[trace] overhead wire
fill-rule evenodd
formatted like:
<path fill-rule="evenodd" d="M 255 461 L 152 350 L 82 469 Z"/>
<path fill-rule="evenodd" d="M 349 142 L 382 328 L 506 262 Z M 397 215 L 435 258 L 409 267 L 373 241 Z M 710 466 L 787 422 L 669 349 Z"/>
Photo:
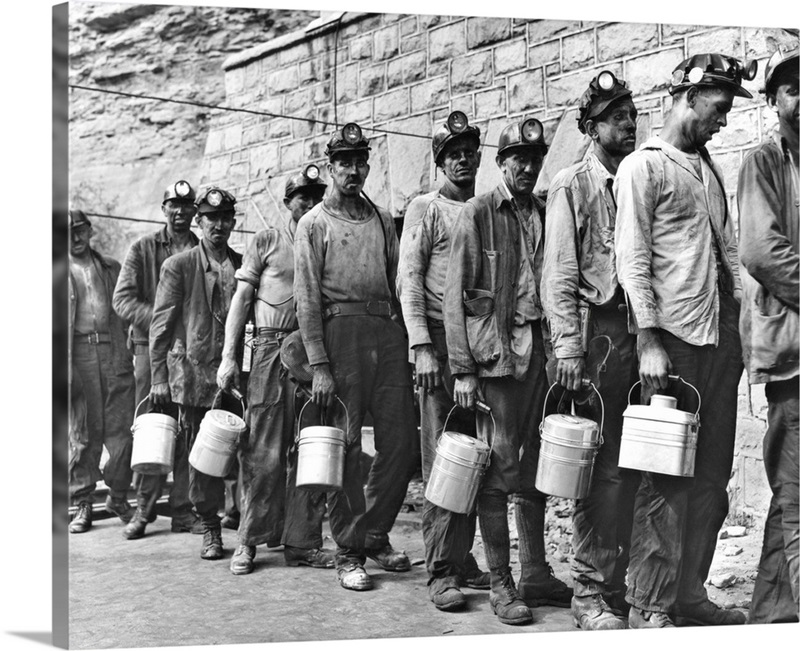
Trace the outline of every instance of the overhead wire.
<path fill-rule="evenodd" d="M 130 217 L 108 214 L 84 211 L 87 216 L 105 218 L 126 221 L 146 223 L 154 223 L 164 225 L 164 221 L 151 219 Z M 231 232 L 253 234 L 256 232 L 254 231 L 243 229 L 235 229 Z"/>

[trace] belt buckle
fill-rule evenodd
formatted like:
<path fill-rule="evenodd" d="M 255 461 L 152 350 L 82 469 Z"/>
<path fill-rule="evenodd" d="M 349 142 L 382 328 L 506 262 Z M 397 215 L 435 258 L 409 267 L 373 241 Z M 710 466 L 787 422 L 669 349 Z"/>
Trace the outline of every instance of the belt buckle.
<path fill-rule="evenodd" d="M 95 345 L 99 345 L 99 333 L 95 332 L 88 335 L 87 336 L 89 345 L 90 344 Z"/>

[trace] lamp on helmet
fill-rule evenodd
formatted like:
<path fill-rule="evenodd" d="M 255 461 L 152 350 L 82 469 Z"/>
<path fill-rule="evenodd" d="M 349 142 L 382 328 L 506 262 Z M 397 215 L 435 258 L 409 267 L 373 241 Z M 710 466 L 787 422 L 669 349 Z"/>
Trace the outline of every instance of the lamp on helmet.
<path fill-rule="evenodd" d="M 498 155 L 502 155 L 507 151 L 514 148 L 527 147 L 531 147 L 543 149 L 546 154 L 547 149 L 547 145 L 544 139 L 544 131 L 542 123 L 538 119 L 530 118 L 520 123 L 514 123 L 504 128 L 500 135 L 498 145 Z"/>
<path fill-rule="evenodd" d="M 433 158 L 436 165 L 439 166 L 445 147 L 450 143 L 459 138 L 469 138 L 475 141 L 476 147 L 480 147 L 480 128 L 469 125 L 466 114 L 460 111 L 452 111 L 448 117 L 447 121 L 440 127 L 436 131 L 433 136 L 432 143 Z"/>
<path fill-rule="evenodd" d="M 669 90 L 670 94 L 691 86 L 715 86 L 732 90 L 737 97 L 752 98 L 752 94 L 741 86 L 742 79 L 751 80 L 755 78 L 757 72 L 758 64 L 755 60 L 743 62 L 733 57 L 716 53 L 698 54 L 684 60 L 673 70 Z"/>

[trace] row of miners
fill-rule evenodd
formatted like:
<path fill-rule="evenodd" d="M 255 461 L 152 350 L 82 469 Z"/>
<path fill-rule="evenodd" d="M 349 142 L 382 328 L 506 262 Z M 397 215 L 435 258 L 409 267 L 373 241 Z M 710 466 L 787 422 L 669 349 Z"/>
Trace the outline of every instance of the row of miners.
<path fill-rule="evenodd" d="M 532 193 L 547 150 L 541 123 L 532 118 L 504 128 L 494 157 L 502 179 L 492 191 L 475 197 L 475 178 L 481 159 L 480 131 L 457 111 L 432 134 L 433 159 L 443 179 L 441 187 L 410 202 L 399 241 L 392 216 L 362 192 L 369 170 L 369 142 L 352 122 L 333 134 L 326 149 L 329 186 L 312 165 L 286 183 L 284 202 L 291 215 L 284 227 L 258 231 L 243 257 L 227 246 L 235 221 L 235 197 L 216 186 L 197 195 L 185 180 L 169 186 L 163 200 L 166 227 L 133 243 L 122 267 L 90 249 L 91 225 L 85 213 L 71 210 L 72 393 L 70 494 L 78 508 L 69 530 L 87 531 L 102 445 L 110 452 L 102 475 L 111 492 L 106 505 L 126 522 L 125 538 L 140 538 L 153 520 L 164 477 L 138 476 L 136 512 L 127 505 L 133 407 L 145 399 L 177 415 L 179 431 L 171 496 L 172 529 L 203 532 L 202 558 L 223 559 L 220 513 L 224 507 L 224 481 L 191 468 L 186 459 L 203 417 L 225 389 L 246 388 L 248 430 L 238 445 L 241 491 L 238 543 L 229 567 L 235 575 L 254 571 L 257 545 L 283 546 L 287 564 L 335 568 L 342 588 L 368 591 L 367 557 L 393 573 L 410 570 L 409 559 L 388 541 L 421 447 L 423 478 L 427 482 L 445 419 L 491 443 L 491 457 L 472 514 L 458 514 L 425 501 L 423 523 L 429 598 L 440 611 L 464 609 L 463 587 L 489 590 L 491 609 L 504 624 L 528 624 L 536 605 L 571 607 L 576 625 L 585 629 L 745 623 L 745 614 L 713 605 L 704 586 L 728 503 L 726 488 L 732 469 L 739 379 L 745 362 L 751 383 L 767 383 L 769 424 L 763 455 L 773 495 L 749 620 L 756 622 L 797 620 L 798 598 L 798 55 L 777 51 L 765 69 L 765 102 L 778 113 L 778 129 L 747 155 L 740 169 L 738 244 L 720 173 L 704 146 L 724 126 L 735 97 L 752 97 L 740 82 L 755 75 L 753 68 L 720 53 L 695 55 L 676 66 L 669 89 L 673 102 L 660 133 L 636 148 L 636 108 L 627 84 L 606 70 L 595 77 L 580 100 L 577 128 L 592 140 L 586 158 L 556 175 L 544 203 Z M 535 488 L 540 423 L 550 381 L 572 394 L 577 412 L 596 417 L 596 400 L 584 389 L 586 377 L 598 388 L 604 407 L 603 444 L 596 457 L 589 495 L 574 505 L 572 589 L 553 576 L 543 539 L 546 495 Z M 641 379 L 644 397 L 669 387 L 672 375 L 691 383 L 702 396 L 694 478 L 619 468 L 622 415 L 631 385 Z M 296 487 L 295 425 L 303 384 L 313 406 L 346 431 L 343 488 L 326 494 Z M 374 422 L 375 455 L 364 486 L 361 471 L 361 429 L 367 412 Z M 520 577 L 511 577 L 508 512 L 512 495 L 519 541 Z M 247 320 L 255 322 L 249 373 L 240 375 L 240 351 Z M 488 572 L 480 570 L 471 552 L 478 519 Z M 336 553 L 322 550 L 321 523 L 327 509 Z M 417 440 L 413 386 L 418 392 L 422 436 Z M 130 322 L 135 368 L 125 342 Z M 491 418 L 474 410 L 479 401 L 491 407 Z M 203 232 L 199 241 L 189 229 L 193 217 Z"/>

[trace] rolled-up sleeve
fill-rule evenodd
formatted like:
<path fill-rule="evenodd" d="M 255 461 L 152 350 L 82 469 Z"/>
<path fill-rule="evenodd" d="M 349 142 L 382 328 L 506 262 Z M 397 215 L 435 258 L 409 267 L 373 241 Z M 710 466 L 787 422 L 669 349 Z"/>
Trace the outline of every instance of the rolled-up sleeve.
<path fill-rule="evenodd" d="M 403 233 L 400 243 L 400 255 L 397 282 L 397 293 L 402 306 L 404 321 L 408 331 L 410 347 L 431 343 L 427 322 L 427 305 L 425 293 L 425 280 L 433 244 L 433 222 L 429 214 L 430 201 L 416 199 L 410 204 L 406 213 Z"/>
<path fill-rule="evenodd" d="M 236 279 L 247 283 L 255 288 L 258 288 L 261 275 L 266 265 L 264 253 L 268 249 L 270 241 L 275 235 L 275 230 L 263 230 L 258 232 L 249 244 L 244 255 L 242 265 L 235 273 Z"/>
<path fill-rule="evenodd" d="M 759 150 L 748 156 L 740 168 L 738 187 L 739 227 L 739 253 L 741 261 L 748 273 L 774 296 L 793 310 L 798 313 L 800 292 L 800 258 L 797 249 L 781 226 L 782 218 L 783 200 L 776 187 L 774 175 L 779 172 L 772 169 L 766 152 Z"/>
<path fill-rule="evenodd" d="M 579 357 L 583 355 L 578 307 L 579 268 L 578 253 L 578 238 L 575 211 L 575 199 L 572 188 L 556 177 L 548 193 L 546 214 L 544 256 L 541 288 L 543 305 L 549 324 L 554 352 L 557 358 Z"/>
<path fill-rule="evenodd" d="M 657 177 L 643 151 L 642 154 L 632 154 L 623 160 L 617 172 L 614 185 L 617 207 L 615 234 L 615 245 L 618 280 L 625 291 L 629 308 L 635 329 L 659 327 L 656 311 L 656 303 L 651 279 L 652 245 L 652 226 L 655 209 L 655 198 L 659 192 L 663 180 Z"/>
<path fill-rule="evenodd" d="M 295 306 L 299 327 L 310 365 L 314 365 L 329 362 L 324 343 L 323 330 L 321 280 L 324 258 L 324 243 L 319 224 L 315 221 L 312 213 L 308 213 L 299 220 L 295 237 L 295 271 L 294 286 Z M 391 246 L 389 255 L 391 261 Z"/>
<path fill-rule="evenodd" d="M 149 334 L 151 374 L 151 384 L 169 382 L 169 375 L 167 361 L 168 352 L 171 345 L 176 324 L 182 314 L 183 304 L 183 285 L 179 268 L 174 258 L 168 258 L 163 264 L 160 274 L 160 279 L 157 287 L 151 325 Z"/>

